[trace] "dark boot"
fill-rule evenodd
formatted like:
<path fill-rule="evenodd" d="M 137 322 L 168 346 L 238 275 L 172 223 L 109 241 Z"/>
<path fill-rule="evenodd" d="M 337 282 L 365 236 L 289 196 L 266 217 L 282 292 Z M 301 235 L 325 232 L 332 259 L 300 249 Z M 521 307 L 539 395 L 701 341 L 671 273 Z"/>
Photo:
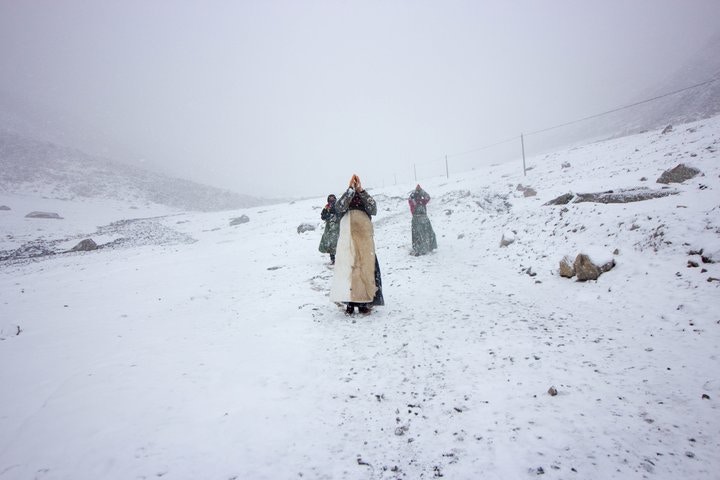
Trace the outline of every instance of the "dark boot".
<path fill-rule="evenodd" d="M 345 314 L 349 316 L 354 314 L 354 306 L 350 305 L 347 305 L 346 309 Z"/>
<path fill-rule="evenodd" d="M 358 308 L 358 312 L 361 314 L 366 315 L 370 314 L 371 310 L 368 306 L 364 305 L 359 307 Z"/>
<path fill-rule="evenodd" d="M 334 254 L 330 254 L 331 265 L 334 265 L 335 263 L 335 256 Z"/>

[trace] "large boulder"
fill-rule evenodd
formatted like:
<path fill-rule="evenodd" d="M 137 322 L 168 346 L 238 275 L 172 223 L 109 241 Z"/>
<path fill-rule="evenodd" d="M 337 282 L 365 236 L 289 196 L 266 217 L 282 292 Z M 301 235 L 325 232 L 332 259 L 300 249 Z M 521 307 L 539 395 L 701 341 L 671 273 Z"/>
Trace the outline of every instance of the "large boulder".
<path fill-rule="evenodd" d="M 601 274 L 599 267 L 594 264 L 588 255 L 582 254 L 578 254 L 573 264 L 574 269 L 578 280 L 582 281 L 591 280 L 596 280 Z"/>
<path fill-rule="evenodd" d="M 680 164 L 670 170 L 666 170 L 657 180 L 657 183 L 667 184 L 672 183 L 681 183 L 694 177 L 701 173 L 698 169 L 682 164 Z"/>
<path fill-rule="evenodd" d="M 598 265 L 586 254 L 581 253 L 580 252 L 573 263 L 573 267 L 578 281 L 596 280 L 603 273 L 608 271 L 614 267 L 615 263 L 614 259 L 611 259 L 604 263 Z"/>

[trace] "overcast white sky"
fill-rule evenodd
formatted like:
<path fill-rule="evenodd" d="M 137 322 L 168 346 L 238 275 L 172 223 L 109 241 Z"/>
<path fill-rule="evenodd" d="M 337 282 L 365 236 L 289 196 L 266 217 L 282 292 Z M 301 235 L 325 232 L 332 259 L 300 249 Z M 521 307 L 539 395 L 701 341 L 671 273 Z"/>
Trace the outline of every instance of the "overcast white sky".
<path fill-rule="evenodd" d="M 140 162 L 179 176 L 249 194 L 268 197 L 322 195 L 343 190 L 353 172 L 359 174 L 367 187 L 413 180 L 413 163 L 420 174 L 443 171 L 443 156 L 602 111 L 636 100 L 672 73 L 720 29 L 720 0 L 629 0 L 345 1 L 302 1 L 0 0 L 0 93 L 65 115 L 55 118 L 76 147 L 130 163 Z M 489 159 L 471 156 L 451 160 L 451 170 Z"/>

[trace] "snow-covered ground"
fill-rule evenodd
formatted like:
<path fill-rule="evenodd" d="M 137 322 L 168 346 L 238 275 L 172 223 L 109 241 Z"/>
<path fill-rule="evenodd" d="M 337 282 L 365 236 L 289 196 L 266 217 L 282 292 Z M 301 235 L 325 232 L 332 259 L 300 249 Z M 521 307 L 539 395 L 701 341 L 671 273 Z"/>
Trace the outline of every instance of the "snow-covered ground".
<path fill-rule="evenodd" d="M 676 128 L 664 135 L 657 131 L 529 159 L 527 177 L 516 164 L 420 182 L 433 197 L 429 211 L 440 249 L 427 257 L 410 257 L 410 218 L 405 198 L 413 184 L 371 190 L 380 210 L 373 222 L 386 302 L 369 316 L 346 317 L 327 297 L 333 269 L 319 252 L 321 199 L 221 213 L 140 212 L 108 207 L 1 195 L 2 248 L 7 253 L 40 236 L 59 251 L 96 232 L 107 235 L 98 244 L 126 235 L 145 236 L 95 251 L 7 261 L 0 264 L 0 479 L 389 479 L 394 478 L 507 479 L 526 478 L 603 479 L 615 478 L 716 479 L 720 471 L 720 280 L 720 263 L 703 263 L 701 256 L 720 262 L 720 117 Z M 642 202 L 619 204 L 575 203 L 564 206 L 542 206 L 559 195 L 644 186 L 659 190 L 658 175 L 680 162 L 698 168 L 705 174 L 673 187 L 679 194 Z M 579 282 L 558 276 L 559 259 L 582 252 L 614 259 L 618 265 L 595 281 Z M 143 217 L 146 231 L 96 229 L 119 220 Z M 24 218 L 32 210 L 56 211 L 64 220 Z M 300 223 L 317 224 L 318 230 L 297 234 Z M 230 227 L 230 218 L 247 215 L 250 222 Z M 534 188 L 538 195 L 525 197 L 518 184 Z M 501 237 L 515 242 L 500 247 Z"/>

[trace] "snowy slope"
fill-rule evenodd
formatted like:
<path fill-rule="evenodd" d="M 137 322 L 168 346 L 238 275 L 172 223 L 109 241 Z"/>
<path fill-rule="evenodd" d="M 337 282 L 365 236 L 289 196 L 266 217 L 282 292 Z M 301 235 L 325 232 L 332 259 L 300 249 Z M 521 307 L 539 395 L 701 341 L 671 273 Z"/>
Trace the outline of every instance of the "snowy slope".
<path fill-rule="evenodd" d="M 60 146 L 51 142 L 37 140 L 0 129 L 0 193 L 10 193 L 77 201 L 112 200 L 135 206 L 163 205 L 170 208 L 201 211 L 213 211 L 261 205 L 272 202 L 249 196 L 239 194 L 181 179 L 168 177 L 154 172 L 90 155 L 78 150 Z"/>
<path fill-rule="evenodd" d="M 212 479 L 345 478 L 349 479 L 434 478 L 609 478 L 714 479 L 720 469 L 720 358 L 720 281 L 720 263 L 702 263 L 696 249 L 716 259 L 720 256 L 720 117 L 680 127 L 665 135 L 657 131 L 529 159 L 527 176 L 513 163 L 469 174 L 420 182 L 433 197 L 429 210 L 440 248 L 428 257 L 410 257 L 410 220 L 405 197 L 414 184 L 371 190 L 378 203 L 375 233 L 387 305 L 366 316 L 347 317 L 327 299 L 332 270 L 317 248 L 322 230 L 296 234 L 299 223 L 318 224 L 323 199 L 219 213 L 175 213 L 143 224 L 149 241 L 126 242 L 94 252 L 62 254 L 2 263 L 0 274 L 0 479 L 125 479 L 129 478 Z M 557 195 L 642 186 L 658 189 L 655 178 L 682 161 L 705 173 L 674 187 L 679 194 L 637 203 L 542 206 Z M 12 194 L 0 200 L 14 210 L 0 211 L 3 233 L 30 239 L 35 225 L 49 242 L 75 240 L 117 220 L 123 212 L 99 209 L 63 232 L 61 220 L 27 219 L 15 213 Z M 580 283 L 557 275 L 559 259 L 583 251 L 615 258 L 618 266 L 595 281 Z M 525 198 L 517 184 L 533 187 L 539 195 Z M 250 222 L 230 227 L 230 219 L 244 214 Z M 516 241 L 501 249 L 502 236 Z M 701 265 L 688 269 L 688 259 Z"/>

